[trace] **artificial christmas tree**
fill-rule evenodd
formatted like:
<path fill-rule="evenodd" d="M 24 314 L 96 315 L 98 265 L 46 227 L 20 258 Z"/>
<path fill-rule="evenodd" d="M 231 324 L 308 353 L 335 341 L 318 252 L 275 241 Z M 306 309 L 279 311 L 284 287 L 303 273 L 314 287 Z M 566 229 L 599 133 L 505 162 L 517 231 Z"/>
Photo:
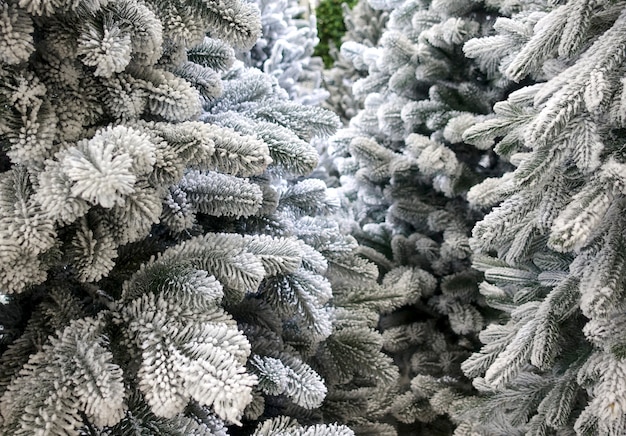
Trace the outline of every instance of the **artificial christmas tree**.
<path fill-rule="evenodd" d="M 235 61 L 235 52 L 251 48 L 262 30 L 257 6 L 233 1 L 216 2 L 97 2 L 5 4 L 2 30 L 2 95 L 0 199 L 1 233 L 0 281 L 5 300 L 0 313 L 3 332 L 0 362 L 0 429 L 3 434 L 190 434 L 219 435 L 275 431 L 293 434 L 352 434 L 348 428 L 326 419 L 324 408 L 333 409 L 331 391 L 359 397 L 361 387 L 372 390 L 394 382 L 397 372 L 380 350 L 380 334 L 373 331 L 376 313 L 354 307 L 354 296 L 346 295 L 334 305 L 332 284 L 366 284 L 378 275 L 373 264 L 355 256 L 355 240 L 341 235 L 326 214 L 335 207 L 323 184 L 294 179 L 315 169 L 318 156 L 308 140 L 334 132 L 339 120 L 327 111 L 294 103 L 274 79 Z M 332 416 L 367 425 L 363 412 L 346 411 Z M 358 354 L 346 357 L 340 351 L 360 346 Z"/>
<path fill-rule="evenodd" d="M 492 75 L 477 62 L 466 58 L 462 50 L 463 44 L 470 39 L 490 32 L 494 19 L 491 11 L 478 2 L 369 2 L 371 7 L 389 14 L 388 24 L 375 47 L 346 40 L 340 51 L 360 70 L 368 73 L 352 86 L 353 95 L 363 106 L 350 121 L 349 126 L 330 139 L 328 149 L 334 160 L 348 213 L 344 224 L 363 246 L 361 252 L 379 265 L 383 274 L 381 289 L 395 296 L 381 322 L 385 347 L 401 368 L 401 381 L 387 407 L 401 434 L 452 434 L 456 420 L 456 404 L 473 391 L 470 382 L 461 372 L 460 364 L 478 345 L 476 336 L 484 324 L 484 301 L 478 291 L 479 273 L 471 268 L 470 232 L 480 213 L 471 209 L 465 197 L 469 189 L 489 175 L 499 175 L 505 169 L 490 150 L 479 150 L 462 140 L 463 131 L 490 112 L 491 104 L 509 92 L 509 82 Z"/>
<path fill-rule="evenodd" d="M 319 41 L 317 34 L 316 21 L 314 11 L 309 10 L 312 5 L 304 6 L 297 0 L 284 0 L 278 1 L 258 0 L 257 3 L 261 11 L 262 35 L 251 50 L 240 55 L 246 64 L 260 69 L 278 80 L 279 85 L 287 91 L 291 99 L 299 103 L 307 105 L 318 105 L 328 97 L 328 91 L 322 87 L 322 77 L 323 63 L 322 59 L 312 55 Z"/>
<path fill-rule="evenodd" d="M 361 0 L 351 8 L 344 7 L 344 20 L 346 31 L 341 40 L 347 43 L 341 45 L 341 51 L 334 50 L 330 55 L 334 57 L 332 67 L 324 72 L 324 86 L 329 92 L 329 98 L 324 102 L 324 106 L 335 112 L 345 124 L 362 109 L 362 99 L 355 99 L 352 93 L 352 86 L 357 80 L 366 76 L 368 69 L 367 64 L 360 62 L 352 62 L 350 47 L 354 46 L 359 47 L 358 52 L 363 47 L 375 47 L 384 31 L 388 16 L 387 11 L 373 9 L 366 0 Z"/>
<path fill-rule="evenodd" d="M 462 365 L 482 394 L 467 412 L 470 417 L 458 434 L 546 434 L 615 435 L 626 433 L 622 321 L 625 262 L 623 237 L 626 166 L 623 153 L 624 101 L 623 81 L 626 16 L 623 2 L 601 3 L 574 0 L 562 5 L 544 4 L 496 21 L 496 35 L 469 41 L 465 46 L 466 54 L 511 80 L 531 82 L 494 106 L 495 115 L 464 132 L 465 140 L 484 150 L 494 145 L 496 152 L 515 166 L 514 172 L 501 178 L 488 179 L 471 190 L 468 197 L 475 207 L 494 208 L 473 230 L 474 265 L 485 272 L 486 281 L 480 288 L 490 305 L 504 311 L 502 322 L 490 325 L 480 334 L 485 346 Z"/>

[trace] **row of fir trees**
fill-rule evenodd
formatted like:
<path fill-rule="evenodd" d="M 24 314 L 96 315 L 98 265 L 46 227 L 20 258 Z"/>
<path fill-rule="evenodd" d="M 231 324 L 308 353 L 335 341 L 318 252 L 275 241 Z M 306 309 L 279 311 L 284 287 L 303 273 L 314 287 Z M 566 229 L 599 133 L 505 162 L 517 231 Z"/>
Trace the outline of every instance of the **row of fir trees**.
<path fill-rule="evenodd" d="M 579 436 L 626 435 L 626 0 L 360 0 L 352 9 L 344 6 L 346 33 L 329 69 L 313 53 L 318 40 L 314 10 L 296 0 L 2 0 L 0 22 L 0 435 L 404 436 Z"/>

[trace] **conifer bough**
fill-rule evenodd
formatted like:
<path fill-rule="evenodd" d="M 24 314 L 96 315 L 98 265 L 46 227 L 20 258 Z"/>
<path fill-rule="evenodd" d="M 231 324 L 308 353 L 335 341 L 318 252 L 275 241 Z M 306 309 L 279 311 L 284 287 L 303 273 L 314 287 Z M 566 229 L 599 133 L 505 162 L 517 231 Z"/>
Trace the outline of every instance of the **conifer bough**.
<path fill-rule="evenodd" d="M 391 384 L 397 374 L 389 358 L 382 355 L 372 323 L 376 312 L 357 309 L 348 295 L 338 304 L 332 303 L 333 287 L 371 265 L 356 257 L 354 240 L 343 236 L 325 215 L 336 207 L 332 198 L 319 184 L 293 181 L 314 169 L 318 158 L 309 139 L 334 132 L 338 118 L 327 111 L 290 102 L 275 80 L 236 61 L 235 52 L 251 49 L 262 31 L 258 7 L 235 0 L 193 2 L 132 0 L 57 2 L 3 2 L 0 18 L 0 222 L 0 287 L 6 301 L 0 308 L 2 354 L 0 358 L 0 434 L 107 435 L 167 434 L 186 435 L 226 435 L 235 424 L 248 433 L 323 434 L 352 435 L 345 422 L 369 422 L 360 412 L 323 419 L 341 398 Z M 355 365 L 335 350 L 360 346 L 361 365 Z M 342 378 L 333 380 L 327 375 L 339 372 Z"/>

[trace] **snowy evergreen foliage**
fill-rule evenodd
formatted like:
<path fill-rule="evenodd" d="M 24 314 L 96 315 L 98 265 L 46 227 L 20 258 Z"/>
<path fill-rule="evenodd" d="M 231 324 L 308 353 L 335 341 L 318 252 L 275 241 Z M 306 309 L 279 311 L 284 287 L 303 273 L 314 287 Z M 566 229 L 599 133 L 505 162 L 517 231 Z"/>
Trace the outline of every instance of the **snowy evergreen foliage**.
<path fill-rule="evenodd" d="M 339 119 L 325 110 L 293 103 L 274 78 L 236 62 L 234 52 L 251 48 L 262 30 L 258 7 L 235 0 L 200 2 L 114 0 L 100 1 L 6 3 L 2 5 L 0 117 L 0 287 L 5 301 L 0 307 L 0 434 L 133 435 L 145 434 L 228 435 L 236 424 L 249 434 L 350 435 L 349 423 L 356 429 L 387 428 L 374 422 L 378 393 L 396 381 L 398 371 L 381 351 L 382 335 L 374 330 L 385 296 L 374 292 L 378 273 L 375 265 L 357 255 L 355 239 L 341 234 L 329 214 L 338 203 L 320 181 L 297 179 L 314 169 L 318 159 L 310 138 L 332 134 Z"/>
<path fill-rule="evenodd" d="M 246 52 L 241 55 L 246 64 L 260 69 L 278 80 L 280 86 L 286 90 L 292 100 L 304 105 L 318 105 L 328 97 L 328 91 L 322 87 L 323 60 L 313 54 L 314 50 L 319 41 L 317 33 L 315 14 L 297 0 L 255 0 L 261 11 L 262 33 L 252 50 Z"/>
<path fill-rule="evenodd" d="M 460 365 L 478 346 L 477 334 L 484 326 L 484 302 L 478 291 L 479 273 L 471 268 L 470 231 L 481 213 L 471 210 L 466 199 L 467 190 L 488 176 L 500 174 L 503 168 L 491 150 L 479 150 L 462 140 L 463 131 L 490 113 L 492 104 L 506 94 L 510 82 L 488 72 L 477 62 L 466 58 L 462 50 L 463 44 L 471 38 L 488 34 L 493 26 L 494 14 L 479 3 L 405 0 L 393 2 L 370 1 L 369 6 L 389 14 L 388 24 L 376 45 L 346 41 L 340 51 L 364 77 L 354 82 L 353 97 L 364 105 L 350 121 L 349 126 L 330 139 L 329 150 L 335 157 L 345 202 L 351 216 L 345 224 L 363 246 L 361 252 L 379 265 L 383 274 L 380 287 L 396 296 L 381 324 L 385 350 L 393 355 L 401 370 L 401 382 L 388 403 L 388 409 L 401 434 L 451 434 L 455 425 L 446 414 L 455 414 L 450 408 L 473 390 L 470 381 L 463 376 Z"/>
<path fill-rule="evenodd" d="M 463 369 L 483 395 L 466 405 L 467 418 L 456 434 L 559 435 L 626 435 L 626 411 L 624 311 L 626 281 L 626 155 L 624 149 L 626 110 L 624 79 L 626 48 L 626 3 L 575 0 L 560 4 L 552 3 L 519 9 L 509 18 L 499 18 L 495 24 L 496 34 L 467 42 L 465 53 L 493 72 L 500 71 L 507 79 L 528 84 L 494 106 L 494 115 L 465 131 L 462 138 L 484 150 L 494 146 L 496 152 L 514 165 L 514 171 L 501 178 L 489 178 L 469 192 L 469 200 L 476 208 L 494 208 L 474 229 L 470 244 L 476 253 L 474 265 L 486 274 L 480 290 L 490 305 L 504 312 L 501 323 L 489 325 L 480 335 L 484 347 L 463 364 Z M 511 9 L 507 1 L 501 7 Z"/>
<path fill-rule="evenodd" d="M 260 207 L 265 213 L 247 217 L 229 218 L 220 226 L 236 233 L 263 234 L 278 238 L 296 238 L 301 266 L 294 271 L 276 270 L 260 283 L 257 292 L 230 308 L 252 344 L 251 370 L 259 378 L 258 393 L 247 412 L 252 423 L 266 411 L 269 416 L 288 415 L 310 424 L 337 421 L 350 424 L 359 434 L 377 425 L 369 420 L 378 406 L 375 398 L 395 383 L 398 373 L 391 360 L 381 352 L 382 335 L 374 330 L 382 306 L 388 304 L 388 295 L 376 292 L 378 271 L 375 265 L 357 256 L 357 245 L 354 238 L 342 234 L 330 215 L 340 204 L 321 180 L 292 177 L 310 173 L 315 167 L 318 158 L 308 140 L 317 133 L 331 133 L 337 126 L 337 119 L 324 110 L 287 101 L 284 90 L 256 69 L 234 68 L 224 76 L 224 94 L 204 105 L 203 121 L 233 129 L 243 134 L 256 134 L 268 145 L 273 164 L 257 183 L 268 203 Z M 204 224 L 203 232 L 210 231 L 216 222 L 213 218 Z M 264 243 L 254 246 L 262 253 L 271 241 L 269 237 Z M 362 407 L 345 408 L 346 398 Z M 313 392 L 301 391 L 308 386 Z"/>
<path fill-rule="evenodd" d="M 294 0 L 54 0 L 8 0 L 0 8 L 0 435 L 148 435 L 363 436 L 433 435 L 476 436 L 625 435 L 626 426 L 626 1 L 552 0 L 361 0 L 345 17 L 348 30 L 333 68 L 324 74 L 333 113 L 317 106 L 328 94 L 321 89 L 321 62 L 311 56 L 317 39 L 314 17 Z M 318 145 L 330 159 L 319 164 Z"/>
<path fill-rule="evenodd" d="M 351 8 L 344 7 L 344 20 L 346 32 L 342 39 L 346 44 L 341 46 L 341 50 L 330 54 L 335 57 L 332 68 L 324 71 L 324 87 L 329 91 L 330 97 L 324 102 L 324 106 L 338 114 L 345 124 L 362 108 L 362 99 L 355 99 L 352 93 L 352 86 L 355 81 L 367 75 L 367 65 L 362 63 L 352 63 L 350 56 L 350 46 L 357 44 L 368 47 L 375 47 L 384 30 L 389 12 L 372 9 L 367 0 L 360 0 Z"/>

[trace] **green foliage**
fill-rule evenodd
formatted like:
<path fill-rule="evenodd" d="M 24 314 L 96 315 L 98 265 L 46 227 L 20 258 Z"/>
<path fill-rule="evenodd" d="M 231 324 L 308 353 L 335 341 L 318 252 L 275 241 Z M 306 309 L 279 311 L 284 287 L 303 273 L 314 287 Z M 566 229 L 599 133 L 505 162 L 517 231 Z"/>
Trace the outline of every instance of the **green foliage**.
<path fill-rule="evenodd" d="M 344 22 L 344 4 L 349 8 L 354 6 L 358 0 L 350 0 L 346 1 L 336 0 L 321 0 L 315 10 L 317 21 L 317 25 L 319 42 L 314 51 L 314 55 L 321 56 L 327 68 L 331 67 L 334 61 L 330 51 L 339 47 L 342 37 L 346 33 L 346 28 Z"/>

